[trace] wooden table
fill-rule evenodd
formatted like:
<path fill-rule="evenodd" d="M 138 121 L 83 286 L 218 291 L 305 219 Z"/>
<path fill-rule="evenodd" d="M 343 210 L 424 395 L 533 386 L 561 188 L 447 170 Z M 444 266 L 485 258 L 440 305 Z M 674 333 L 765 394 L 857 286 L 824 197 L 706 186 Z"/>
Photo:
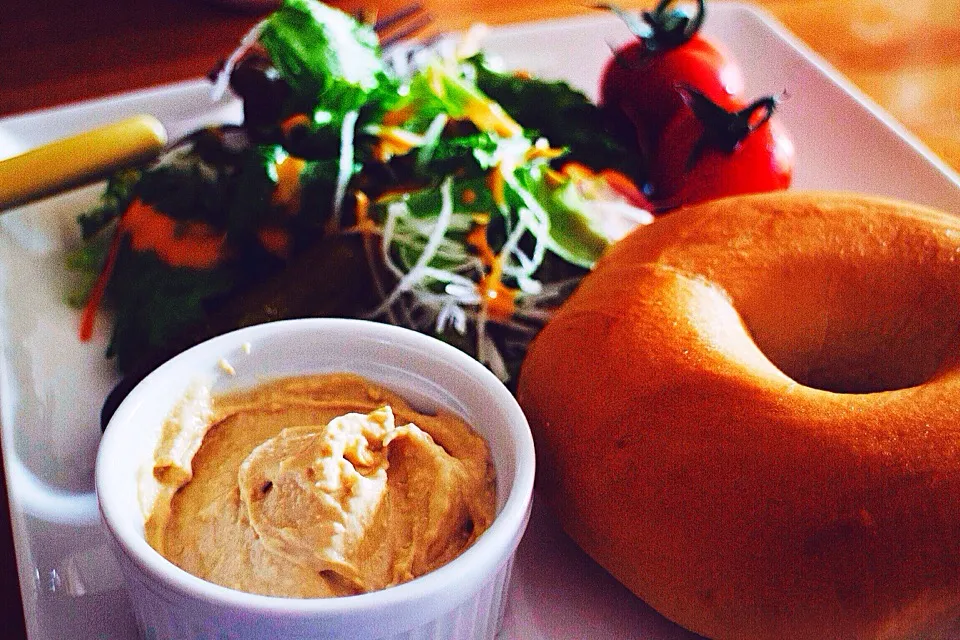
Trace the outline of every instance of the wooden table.
<path fill-rule="evenodd" d="M 0 23 L 0 116 L 205 75 L 235 44 L 260 16 L 236 11 L 228 6 L 182 0 L 5 0 Z M 960 170 L 960 0 L 756 0 L 952 165 Z M 435 18 L 437 30 L 457 29 L 477 21 L 496 24 L 587 12 L 590 1 L 555 0 L 509 3 L 496 0 L 423 0 Z M 0 593 L 6 614 L 0 624 L 6 638 L 24 637 L 22 621 L 17 614 L 20 597 L 17 585 L 5 492 L 0 482 Z M 336 4 L 350 10 L 373 3 L 347 0 Z M 383 12 L 404 4 L 406 0 L 392 0 L 378 5 Z M 624 6 L 647 7 L 641 0 L 620 0 Z"/>
<path fill-rule="evenodd" d="M 49 0 L 41 4 L 28 0 L 5 0 L 0 29 L 0 115 L 59 104 L 205 74 L 258 18 L 256 14 L 245 14 L 194 0 Z M 956 168 L 960 166 L 960 0 L 756 0 Z M 491 0 L 423 0 L 435 16 L 437 29 L 453 29 L 478 21 L 494 24 L 580 13 L 593 1 L 559 0 L 508 3 Z M 350 9 L 373 4 L 360 0 L 341 0 L 340 6 Z M 384 12 L 406 0 L 389 0 L 379 5 Z M 647 6 L 642 0 L 620 0 L 625 6 Z"/>

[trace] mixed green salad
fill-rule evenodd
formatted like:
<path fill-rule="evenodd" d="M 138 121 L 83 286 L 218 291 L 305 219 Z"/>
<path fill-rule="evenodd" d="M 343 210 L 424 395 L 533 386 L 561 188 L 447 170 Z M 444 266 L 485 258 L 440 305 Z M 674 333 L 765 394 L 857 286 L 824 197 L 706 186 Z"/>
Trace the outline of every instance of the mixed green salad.
<path fill-rule="evenodd" d="M 79 217 L 83 240 L 67 265 L 79 275 L 71 303 L 83 309 L 80 338 L 90 339 L 99 309 L 113 311 L 109 353 L 123 374 L 150 369 L 175 353 L 214 334 L 258 322 L 315 314 L 375 318 L 434 334 L 474 355 L 506 381 L 514 375 L 527 343 L 610 243 L 651 218 L 639 189 L 642 169 L 638 150 L 624 144 L 603 112 L 569 86 L 500 71 L 481 53 L 442 54 L 429 49 L 410 55 L 384 54 L 371 27 L 314 0 L 285 0 L 281 8 L 257 25 L 214 78 L 215 91 L 229 88 L 243 100 L 243 124 L 208 128 L 190 135 L 151 166 L 113 175 L 98 207 Z"/>

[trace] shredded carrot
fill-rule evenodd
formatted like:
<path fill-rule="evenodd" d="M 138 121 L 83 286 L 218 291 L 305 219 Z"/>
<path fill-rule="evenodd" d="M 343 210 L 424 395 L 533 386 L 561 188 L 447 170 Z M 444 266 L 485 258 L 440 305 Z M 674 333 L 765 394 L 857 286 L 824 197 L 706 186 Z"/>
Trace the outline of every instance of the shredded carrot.
<path fill-rule="evenodd" d="M 566 163 L 561 167 L 560 171 L 569 178 L 575 180 L 587 179 L 595 177 L 596 173 L 589 167 L 581 163 L 572 161 Z"/>
<path fill-rule="evenodd" d="M 278 180 L 272 198 L 273 203 L 281 207 L 288 213 L 295 213 L 299 210 L 301 193 L 300 174 L 306 164 L 305 160 L 292 156 L 287 156 L 276 165 Z"/>
<path fill-rule="evenodd" d="M 467 244 L 476 250 L 481 261 L 487 268 L 491 267 L 496 260 L 496 256 L 489 244 L 486 235 L 488 226 L 484 223 L 475 225 L 468 233 L 466 240 Z"/>
<path fill-rule="evenodd" d="M 89 341 L 92 336 L 94 327 L 96 314 L 105 294 L 107 285 L 112 274 L 119 250 L 122 235 L 118 227 L 112 239 L 105 263 L 92 288 L 82 311 L 79 329 L 79 339 L 83 342 Z"/>
<path fill-rule="evenodd" d="M 136 198 L 121 215 L 103 267 L 96 280 L 82 312 L 79 330 L 80 341 L 88 341 L 92 335 L 96 316 L 115 266 L 121 241 L 125 236 L 130 238 L 131 248 L 137 251 L 152 251 L 164 262 L 173 267 L 186 267 L 200 269 L 210 269 L 224 258 L 225 233 L 215 231 L 209 224 L 195 222 L 178 222 Z"/>
<path fill-rule="evenodd" d="M 468 188 L 461 191 L 461 202 L 466 205 L 470 205 L 474 203 L 477 199 L 477 193 L 472 189 Z"/>
<path fill-rule="evenodd" d="M 489 316 L 494 319 L 507 320 L 514 314 L 517 290 L 507 286 L 502 282 L 503 272 L 502 260 L 498 257 L 490 246 L 486 237 L 487 223 L 476 224 L 466 236 L 466 242 L 476 250 L 481 261 L 489 270 L 480 280 L 477 286 L 482 298 L 481 304 L 485 305 Z"/>
<path fill-rule="evenodd" d="M 407 103 L 407 104 L 387 112 L 384 116 L 382 122 L 383 126 L 397 126 L 401 125 L 411 118 L 416 111 L 416 106 L 412 103 Z"/>
<path fill-rule="evenodd" d="M 395 155 L 403 155 L 408 153 L 413 149 L 423 144 L 424 140 L 423 136 L 417 134 L 398 127 L 384 126 L 377 133 L 378 141 L 374 148 L 374 155 L 380 162 L 385 162 Z"/>
<path fill-rule="evenodd" d="M 356 206 L 355 216 L 357 228 L 364 233 L 370 233 L 377 229 L 377 225 L 369 218 L 369 205 L 370 201 L 368 196 L 362 191 L 354 191 Z"/>
<path fill-rule="evenodd" d="M 563 174 L 549 167 L 546 167 L 544 174 L 551 187 L 558 187 L 566 182 L 570 179 Z"/>
<path fill-rule="evenodd" d="M 281 132 L 284 137 L 289 137 L 293 130 L 300 127 L 310 127 L 310 120 L 306 114 L 298 113 L 290 116 L 282 121 L 280 125 Z"/>
<path fill-rule="evenodd" d="M 539 158 L 544 158 L 550 160 L 557 158 L 564 154 L 565 150 L 561 148 L 554 148 L 549 146 L 546 142 L 546 140 L 541 138 L 537 143 L 528 149 L 525 154 L 525 158 L 527 161 Z"/>
<path fill-rule="evenodd" d="M 487 174 L 487 185 L 491 192 L 494 203 L 499 207 L 503 207 L 506 203 L 505 196 L 505 179 L 500 165 L 499 164 Z"/>
<path fill-rule="evenodd" d="M 262 246 L 269 252 L 281 258 L 286 258 L 290 256 L 291 238 L 289 231 L 282 227 L 261 227 L 257 232 L 257 236 Z"/>
<path fill-rule="evenodd" d="M 369 216 L 370 199 L 364 191 L 360 190 L 353 191 L 355 206 L 354 214 L 355 216 L 355 224 L 341 231 L 344 233 L 359 233 L 367 239 L 378 231 L 378 226 Z"/>
<path fill-rule="evenodd" d="M 512 317 L 516 309 L 515 302 L 517 291 L 505 285 L 502 281 L 502 262 L 497 258 L 490 272 L 483 277 L 478 285 L 481 293 L 485 296 L 488 314 L 492 318 L 506 320 Z"/>
<path fill-rule="evenodd" d="M 512 137 L 522 134 L 523 130 L 521 126 L 507 114 L 499 104 L 489 100 L 476 99 L 471 101 L 465 106 L 464 115 L 482 131 L 492 131 L 503 137 Z"/>
<path fill-rule="evenodd" d="M 621 172 L 611 169 L 605 169 L 599 174 L 611 188 L 625 198 L 630 204 L 648 211 L 652 209 L 652 205 L 633 181 L 627 176 Z"/>
<path fill-rule="evenodd" d="M 186 267 L 198 269 L 209 269 L 218 264 L 225 256 L 224 249 L 226 234 L 218 231 L 204 222 L 179 222 L 137 199 L 132 202 L 121 218 L 121 231 L 129 235 L 132 248 L 137 251 L 152 251 L 164 262 L 173 267 Z"/>

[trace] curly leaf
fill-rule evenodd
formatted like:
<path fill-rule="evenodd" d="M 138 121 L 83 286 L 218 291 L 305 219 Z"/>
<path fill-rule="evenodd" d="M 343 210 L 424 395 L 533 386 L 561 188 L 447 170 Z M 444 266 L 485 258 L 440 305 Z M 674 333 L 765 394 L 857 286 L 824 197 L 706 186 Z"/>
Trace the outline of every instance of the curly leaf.
<path fill-rule="evenodd" d="M 387 81 L 386 70 L 380 57 L 377 37 L 369 26 L 361 24 L 346 13 L 313 0 L 285 0 L 281 8 L 264 21 L 258 40 L 266 49 L 272 61 L 301 103 L 305 106 L 324 109 L 340 117 L 363 106 Z"/>

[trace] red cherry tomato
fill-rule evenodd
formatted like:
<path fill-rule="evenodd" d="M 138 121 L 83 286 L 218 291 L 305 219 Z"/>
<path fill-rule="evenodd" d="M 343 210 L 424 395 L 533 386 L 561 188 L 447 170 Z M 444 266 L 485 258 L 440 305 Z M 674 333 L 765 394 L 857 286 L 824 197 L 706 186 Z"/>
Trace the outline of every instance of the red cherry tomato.
<path fill-rule="evenodd" d="M 668 208 L 731 195 L 772 191 L 788 188 L 791 182 L 795 153 L 793 144 L 785 129 L 772 115 L 778 100 L 772 97 L 764 98 L 731 112 L 688 88 L 685 92 L 690 107 L 677 113 L 662 132 L 652 167 L 653 198 L 659 209 Z"/>
<path fill-rule="evenodd" d="M 642 21 L 614 7 L 609 7 L 627 22 L 638 39 L 617 50 L 601 77 L 600 100 L 602 105 L 621 111 L 635 126 L 642 149 L 650 151 L 665 124 L 683 107 L 683 99 L 677 88 L 678 84 L 692 86 L 719 104 L 730 104 L 744 92 L 744 80 L 740 68 L 721 44 L 700 34 L 698 30 L 703 20 L 704 0 L 698 0 L 699 12 L 691 19 L 677 11 L 667 10 L 672 0 L 663 0 L 654 11 L 643 13 Z"/>

